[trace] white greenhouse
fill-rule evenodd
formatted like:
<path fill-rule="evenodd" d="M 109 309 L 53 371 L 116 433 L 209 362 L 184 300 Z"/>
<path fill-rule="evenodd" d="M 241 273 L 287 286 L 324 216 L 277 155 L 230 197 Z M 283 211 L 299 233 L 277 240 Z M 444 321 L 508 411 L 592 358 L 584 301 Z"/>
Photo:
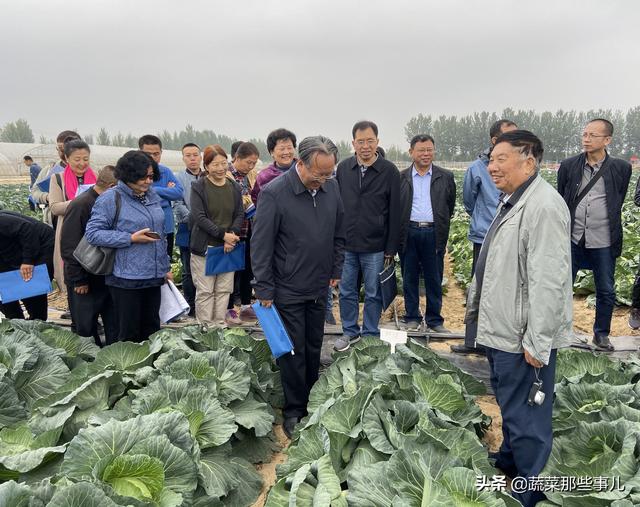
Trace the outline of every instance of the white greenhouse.
<path fill-rule="evenodd" d="M 23 143 L 0 143 L 0 179 L 24 177 L 28 177 L 28 169 L 23 162 L 23 156 L 30 155 L 42 168 L 51 166 L 59 160 L 55 144 Z M 109 164 L 114 165 L 120 156 L 133 148 L 91 145 L 91 165 L 95 170 Z M 163 150 L 162 157 L 162 163 L 177 172 L 184 167 L 181 152 L 173 150 Z"/>

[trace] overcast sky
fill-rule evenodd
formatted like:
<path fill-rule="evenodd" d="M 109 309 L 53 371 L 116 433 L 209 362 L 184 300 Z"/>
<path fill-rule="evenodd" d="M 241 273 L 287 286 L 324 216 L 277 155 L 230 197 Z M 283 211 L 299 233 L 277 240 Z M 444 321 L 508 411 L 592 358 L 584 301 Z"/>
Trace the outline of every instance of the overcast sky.
<path fill-rule="evenodd" d="M 436 0 L 317 0 L 0 0 L 0 125 L 18 118 L 27 118 L 35 134 L 53 137 L 62 129 L 77 128 L 81 134 L 96 133 L 102 127 L 125 134 L 180 130 L 187 124 L 240 138 L 265 137 L 274 127 L 288 127 L 300 137 L 321 133 L 338 140 L 349 139 L 352 123 L 367 118 L 379 123 L 381 145 L 405 144 L 404 125 L 415 114 L 464 114 L 483 110 L 500 111 L 506 106 L 539 110 L 607 108 L 624 109 L 640 104 L 640 2 L 633 0 Z"/>

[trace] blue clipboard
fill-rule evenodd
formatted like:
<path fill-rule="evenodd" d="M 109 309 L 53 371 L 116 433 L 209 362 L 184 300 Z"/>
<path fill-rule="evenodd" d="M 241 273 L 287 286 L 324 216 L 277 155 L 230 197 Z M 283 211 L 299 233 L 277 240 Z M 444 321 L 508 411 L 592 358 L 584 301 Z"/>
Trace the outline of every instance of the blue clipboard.
<path fill-rule="evenodd" d="M 276 307 L 272 304 L 270 308 L 264 307 L 258 301 L 252 305 L 271 351 L 274 358 L 277 359 L 288 353 L 295 354 L 293 344 L 286 330 Z"/>
<path fill-rule="evenodd" d="M 50 176 L 39 182 L 38 181 L 37 185 L 42 192 L 46 192 L 48 193 L 50 188 L 51 176 Z"/>
<path fill-rule="evenodd" d="M 230 253 L 224 253 L 224 247 L 208 247 L 206 254 L 205 265 L 205 275 L 210 276 L 222 273 L 241 271 L 245 269 L 245 246 L 244 242 L 240 242 L 236 246 Z"/>
<path fill-rule="evenodd" d="M 4 303 L 8 303 L 39 295 L 47 294 L 52 291 L 51 281 L 45 264 L 41 264 L 34 267 L 32 278 L 29 282 L 25 282 L 22 277 L 19 270 L 17 270 L 0 273 L 0 300 Z"/>

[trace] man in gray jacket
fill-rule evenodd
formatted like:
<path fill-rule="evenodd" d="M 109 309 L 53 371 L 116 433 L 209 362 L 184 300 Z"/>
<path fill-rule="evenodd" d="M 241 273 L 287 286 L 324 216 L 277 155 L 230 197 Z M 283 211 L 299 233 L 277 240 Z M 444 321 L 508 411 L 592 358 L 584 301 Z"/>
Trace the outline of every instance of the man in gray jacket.
<path fill-rule="evenodd" d="M 529 131 L 517 130 L 500 135 L 492 152 L 488 168 L 495 186 L 503 192 L 497 214 L 488 230 L 480 252 L 467 302 L 466 323 L 478 323 L 478 343 L 485 346 L 491 370 L 491 382 L 503 419 L 503 442 L 496 456 L 496 466 L 512 477 L 518 476 L 527 478 L 539 475 L 546 463 L 552 447 L 552 408 L 557 348 L 569 345 L 572 335 L 572 289 L 569 209 L 555 189 L 538 175 L 537 168 L 542 158 L 543 148 L 541 141 Z M 540 492 L 528 491 L 513 495 L 527 507 L 544 498 Z"/>
<path fill-rule="evenodd" d="M 292 169 L 272 181 L 261 191 L 256 213 L 252 238 L 252 266 L 255 278 L 255 293 L 262 306 L 268 307 L 275 304 L 294 346 L 294 354 L 286 354 L 278 360 L 285 400 L 283 430 L 290 438 L 296 425 L 305 415 L 310 390 L 318 378 L 328 286 L 335 287 L 340 279 L 344 258 L 345 235 L 343 222 L 344 210 L 337 182 L 333 175 L 339 152 L 332 141 L 322 136 L 305 138 L 299 145 L 299 159 Z"/>

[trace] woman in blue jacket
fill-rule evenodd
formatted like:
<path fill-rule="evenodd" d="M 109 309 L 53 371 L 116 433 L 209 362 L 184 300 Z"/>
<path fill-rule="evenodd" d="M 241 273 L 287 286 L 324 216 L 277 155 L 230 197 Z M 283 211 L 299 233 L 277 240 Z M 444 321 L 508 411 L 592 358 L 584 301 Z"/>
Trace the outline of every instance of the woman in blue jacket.
<path fill-rule="evenodd" d="M 159 311 L 161 296 L 161 287 L 169 275 L 170 267 L 164 231 L 164 215 L 159 197 L 152 187 L 152 183 L 160 177 L 157 163 L 141 151 L 128 151 L 116 164 L 115 177 L 119 180 L 117 186 L 104 193 L 97 199 L 87 226 L 85 235 L 90 244 L 117 249 L 113 271 L 105 280 L 114 301 L 118 323 L 118 340 L 142 341 L 160 329 Z"/>

